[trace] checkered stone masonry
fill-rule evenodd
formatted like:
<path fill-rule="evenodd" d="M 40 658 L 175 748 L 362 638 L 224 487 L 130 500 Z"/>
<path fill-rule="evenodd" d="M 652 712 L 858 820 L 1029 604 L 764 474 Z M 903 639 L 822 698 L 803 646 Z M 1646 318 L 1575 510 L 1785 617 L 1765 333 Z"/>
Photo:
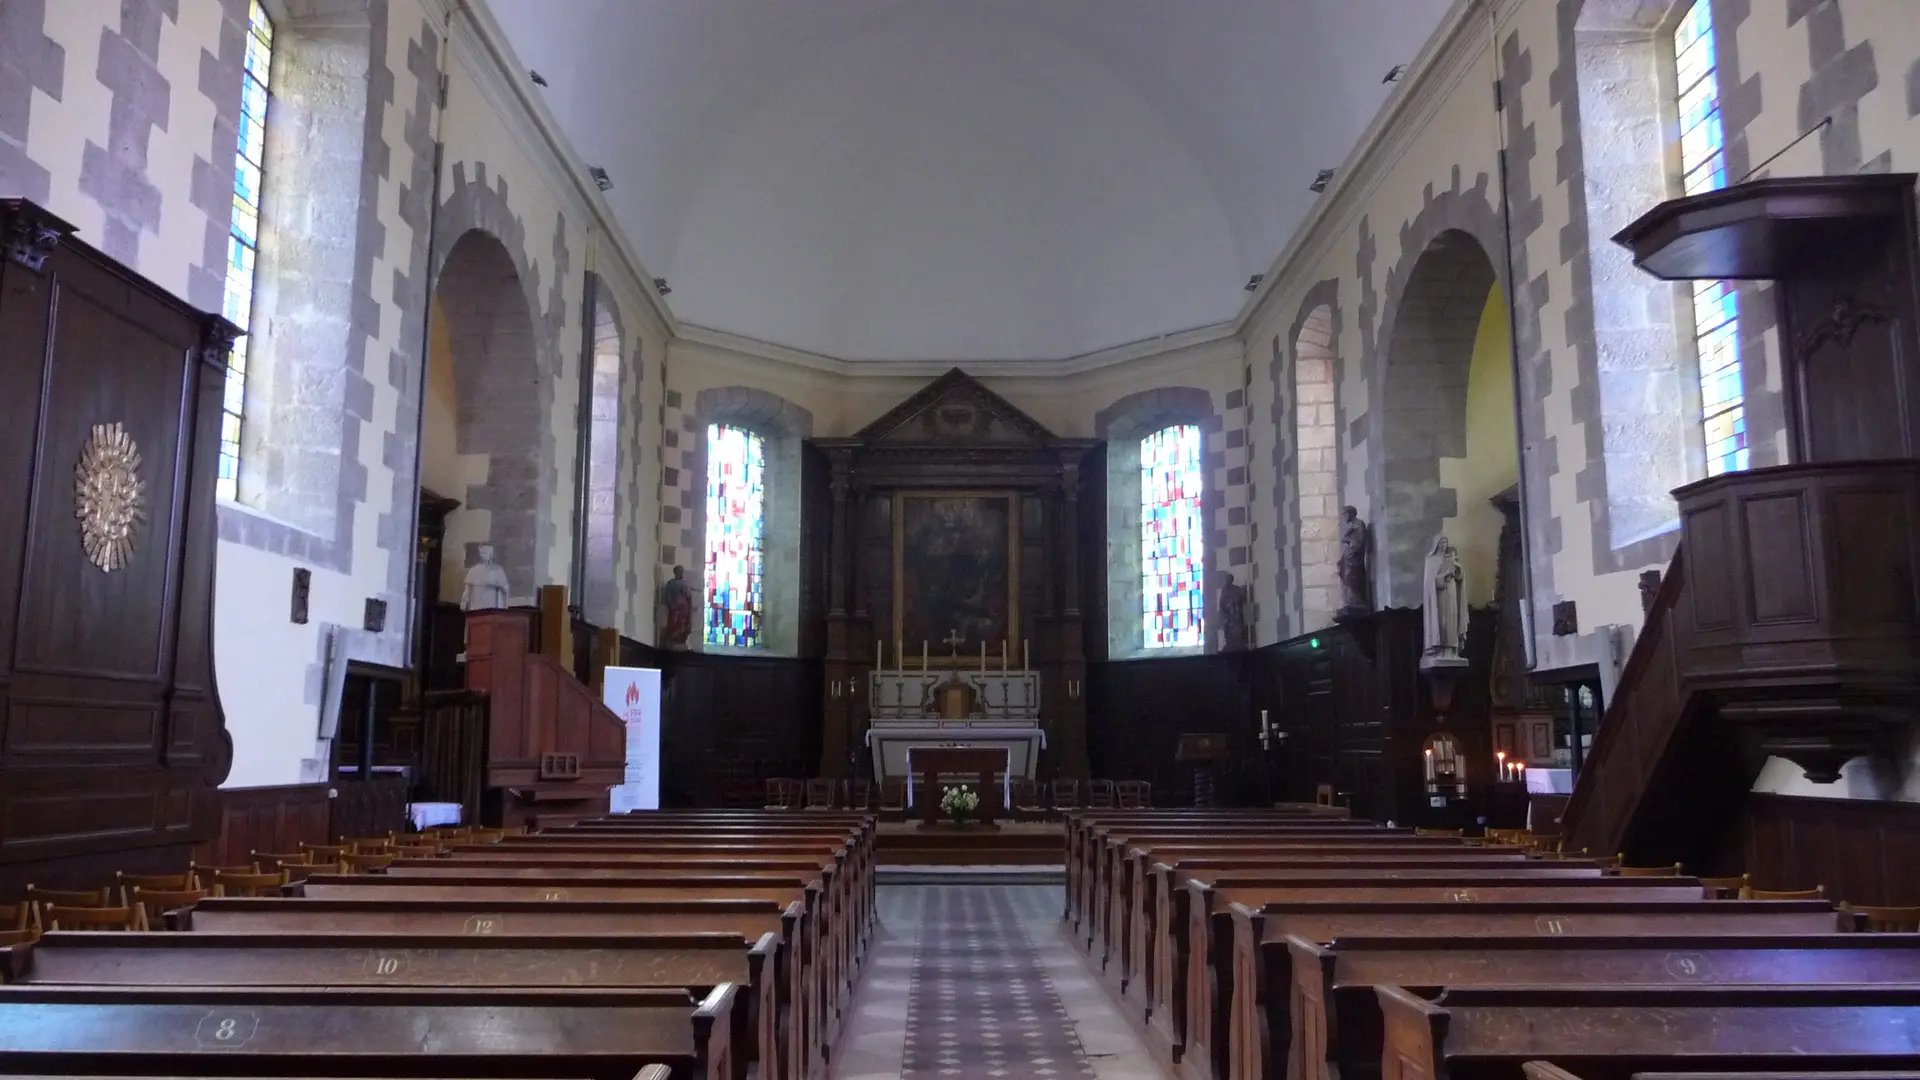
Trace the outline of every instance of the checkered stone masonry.
<path fill-rule="evenodd" d="M 1221 414 L 1222 428 L 1217 437 L 1220 469 L 1213 478 L 1223 495 L 1214 520 L 1216 565 L 1223 564 L 1249 596 L 1246 614 L 1248 628 L 1258 628 L 1257 592 L 1254 588 L 1256 565 L 1251 554 L 1256 531 L 1251 518 L 1252 491 L 1249 400 L 1251 373 L 1250 368 L 1243 371 L 1242 387 L 1225 395 L 1225 407 Z M 1207 582 L 1209 591 L 1217 589 L 1217 583 Z M 1209 450 L 1214 449 L 1214 436 L 1209 436 Z"/>
<path fill-rule="evenodd" d="M 987 1080 L 991 1078 L 1093 1078 L 1097 1075 L 1080 1042 L 1066 1008 L 1040 966 L 1036 952 L 1005 888 L 950 886 L 930 891 L 914 957 L 901 1076 L 906 1080 Z"/>
<path fill-rule="evenodd" d="M 700 435 L 695 418 L 686 409 L 681 391 L 667 389 L 660 412 L 662 436 L 660 493 L 659 564 L 658 580 L 663 583 L 670 576 L 673 565 L 686 565 L 703 557 L 703 553 L 696 550 L 698 514 L 694 501 L 698 496 L 688 467 L 697 463 Z M 698 566 L 688 565 L 689 576 L 698 576 Z"/>

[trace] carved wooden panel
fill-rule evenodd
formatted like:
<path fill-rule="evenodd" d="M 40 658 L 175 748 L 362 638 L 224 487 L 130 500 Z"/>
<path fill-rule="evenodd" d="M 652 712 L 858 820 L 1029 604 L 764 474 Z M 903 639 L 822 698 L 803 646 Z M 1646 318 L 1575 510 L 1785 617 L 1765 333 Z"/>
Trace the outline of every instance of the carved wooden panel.
<path fill-rule="evenodd" d="M 1769 568 L 1769 573 L 1747 575 L 1743 583 L 1749 613 L 1754 623 L 1804 622 L 1818 616 L 1812 551 L 1808 547 L 1807 507 L 1801 491 L 1779 491 L 1739 500 L 1745 546 L 1743 565 Z"/>
<path fill-rule="evenodd" d="M 1882 800 L 1809 798 L 1756 794 L 1748 800 L 1743 828 L 1737 840 L 1744 868 L 1757 888 L 1784 890 L 1825 886 L 1830 899 L 1868 905 L 1920 905 L 1920 804 Z"/>
<path fill-rule="evenodd" d="M 109 862 L 129 868 L 175 860 L 217 827 L 212 789 L 225 776 L 231 756 L 212 677 L 210 612 L 214 543 L 213 488 L 226 348 L 232 330 L 215 317 L 201 315 L 75 239 L 59 224 L 25 203 L 0 200 L 0 231 L 9 241 L 0 269 L 0 516 L 17 527 L 0 533 L 0 892 L 23 875 L 45 882 L 90 874 Z"/>
<path fill-rule="evenodd" d="M 323 783 L 231 789 L 219 792 L 220 826 L 216 839 L 194 855 L 197 861 L 217 866 L 236 866 L 248 864 L 250 852 L 294 852 L 300 843 L 324 844 L 332 840 L 329 784 Z"/>

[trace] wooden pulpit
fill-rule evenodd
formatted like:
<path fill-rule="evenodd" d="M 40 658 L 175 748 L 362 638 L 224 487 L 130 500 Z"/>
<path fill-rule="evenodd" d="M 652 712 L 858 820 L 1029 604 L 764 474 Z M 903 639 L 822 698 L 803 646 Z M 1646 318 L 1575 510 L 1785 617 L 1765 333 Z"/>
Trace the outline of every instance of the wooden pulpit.
<path fill-rule="evenodd" d="M 1003 789 L 995 774 L 1005 775 L 1009 768 L 1009 751 L 1004 747 L 953 746 L 947 747 L 912 747 L 909 758 L 910 770 L 921 774 L 915 793 L 915 804 L 926 824 L 936 824 L 940 814 L 940 774 L 976 774 L 979 799 L 977 818 L 984 823 L 991 823 L 1001 808 Z"/>

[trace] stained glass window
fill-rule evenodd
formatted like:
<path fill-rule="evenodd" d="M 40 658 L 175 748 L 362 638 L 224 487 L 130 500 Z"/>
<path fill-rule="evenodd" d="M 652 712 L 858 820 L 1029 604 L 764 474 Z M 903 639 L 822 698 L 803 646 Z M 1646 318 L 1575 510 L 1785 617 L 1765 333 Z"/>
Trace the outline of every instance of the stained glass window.
<path fill-rule="evenodd" d="M 1140 446 L 1141 474 L 1141 538 L 1144 645 L 1148 648 L 1203 646 L 1204 558 L 1202 436 L 1198 425 L 1167 427 L 1144 438 Z"/>
<path fill-rule="evenodd" d="M 268 116 L 274 26 L 258 0 L 250 0 L 234 183 L 223 315 L 242 330 L 250 329 L 258 252 L 265 134 Z M 229 356 L 223 410 L 218 468 L 217 495 L 228 500 L 236 497 L 241 424 L 243 415 L 249 338 L 238 338 Z"/>
<path fill-rule="evenodd" d="M 707 606 L 704 640 L 709 644 L 742 647 L 763 646 L 764 478 L 765 447 L 763 438 L 743 429 L 717 424 L 707 428 L 707 472 L 705 589 Z"/>
<path fill-rule="evenodd" d="M 1693 329 L 1698 357 L 1708 476 L 1749 467 L 1736 291 L 1730 281 L 1701 281 L 1692 283 Z M 1686 195 L 1723 188 L 1727 182 L 1723 127 L 1718 92 L 1716 47 L 1710 0 L 1698 0 L 1680 19 L 1673 36 L 1677 80 L 1681 162 Z"/>

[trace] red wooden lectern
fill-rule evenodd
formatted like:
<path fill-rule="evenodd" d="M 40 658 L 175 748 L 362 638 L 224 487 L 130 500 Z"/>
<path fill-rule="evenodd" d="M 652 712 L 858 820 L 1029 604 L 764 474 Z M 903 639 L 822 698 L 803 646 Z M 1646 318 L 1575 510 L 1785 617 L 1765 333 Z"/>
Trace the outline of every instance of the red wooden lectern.
<path fill-rule="evenodd" d="M 978 821 L 991 824 L 1000 810 L 1002 787 L 995 774 L 1005 774 L 1009 768 L 1009 750 L 1004 747 L 929 747 L 911 747 L 910 770 L 919 771 L 921 778 L 915 793 L 915 803 L 926 825 L 936 824 L 939 818 L 941 793 L 939 779 L 941 774 L 977 774 L 977 792 L 979 796 Z"/>

